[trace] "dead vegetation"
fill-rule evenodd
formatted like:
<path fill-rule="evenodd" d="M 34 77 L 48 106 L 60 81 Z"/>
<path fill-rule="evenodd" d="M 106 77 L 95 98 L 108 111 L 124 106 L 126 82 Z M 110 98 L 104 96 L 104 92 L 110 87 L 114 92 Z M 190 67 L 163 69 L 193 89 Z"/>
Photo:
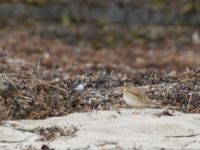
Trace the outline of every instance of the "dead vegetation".
<path fill-rule="evenodd" d="M 117 110 L 120 108 L 128 107 L 124 104 L 122 97 L 122 87 L 125 82 L 131 83 L 143 89 L 151 99 L 156 100 L 163 101 L 166 105 L 173 106 L 178 110 L 189 113 L 200 113 L 199 105 L 200 103 L 200 75 L 199 60 L 200 54 L 198 49 L 198 45 L 187 45 L 180 48 L 173 43 L 169 46 L 165 45 L 159 49 L 158 47 L 152 48 L 152 45 L 127 45 L 127 47 L 103 48 L 100 50 L 95 50 L 85 45 L 78 44 L 77 46 L 70 45 L 56 38 L 48 39 L 34 33 L 22 30 L 11 32 L 1 37 L 0 46 L 0 119 L 3 120 L 29 119 L 40 119 L 55 116 L 60 116 L 75 112 L 88 112 L 92 110 Z M 186 69 L 187 65 L 190 69 Z"/>
<path fill-rule="evenodd" d="M 38 65 L 36 65 L 27 71 L 20 73 L 2 73 L 0 77 L 1 110 L 1 120 L 14 119 L 38 119 L 56 116 L 66 115 L 73 112 L 87 112 L 93 110 L 117 110 L 120 108 L 127 107 L 122 100 L 122 92 L 121 88 L 126 81 L 141 87 L 151 99 L 160 100 L 166 103 L 166 105 L 176 106 L 177 109 L 184 112 L 192 112 L 199 113 L 200 111 L 199 107 L 200 103 L 200 69 L 196 68 L 192 70 L 187 70 L 181 74 L 176 73 L 172 74 L 155 70 L 135 70 L 113 66 L 95 65 L 91 65 L 73 70 L 82 74 L 76 74 L 68 76 L 65 72 L 57 74 L 56 72 L 50 72 L 46 70 Z"/>

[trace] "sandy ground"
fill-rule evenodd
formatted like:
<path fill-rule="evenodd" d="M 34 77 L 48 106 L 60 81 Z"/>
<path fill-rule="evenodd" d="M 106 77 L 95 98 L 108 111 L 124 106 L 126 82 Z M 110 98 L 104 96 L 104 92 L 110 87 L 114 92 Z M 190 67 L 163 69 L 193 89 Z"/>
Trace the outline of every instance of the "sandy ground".
<path fill-rule="evenodd" d="M 177 150 L 182 149 L 200 149 L 200 114 L 187 114 L 169 111 L 168 114 L 162 112 L 165 110 L 157 109 L 145 109 L 141 110 L 127 109 L 123 109 L 119 111 L 95 111 L 88 113 L 75 113 L 62 117 L 49 118 L 45 120 L 31 120 L 9 121 L 6 122 L 0 126 L 0 130 L 1 134 L 0 139 L 0 149 L 35 149 L 40 149 L 43 144 L 45 144 L 52 148 L 63 150 L 66 149 L 128 149 L 146 149 L 150 150 L 163 149 Z M 57 136 L 54 140 L 41 141 L 41 136 L 37 132 L 33 132 L 33 129 L 51 127 L 56 126 L 62 128 L 64 130 L 71 127 L 75 127 L 79 130 L 72 136 Z"/>

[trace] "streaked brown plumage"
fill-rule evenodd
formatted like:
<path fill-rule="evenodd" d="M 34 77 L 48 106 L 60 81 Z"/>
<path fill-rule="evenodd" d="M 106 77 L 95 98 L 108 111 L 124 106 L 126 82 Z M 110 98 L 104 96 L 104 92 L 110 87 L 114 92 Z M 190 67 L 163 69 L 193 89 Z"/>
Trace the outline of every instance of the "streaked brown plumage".
<path fill-rule="evenodd" d="M 148 98 L 145 93 L 134 86 L 132 85 L 125 85 L 123 89 L 123 96 L 124 100 L 126 103 L 128 105 L 135 108 L 139 108 L 152 107 L 160 107 L 159 104 L 155 103 Z"/>

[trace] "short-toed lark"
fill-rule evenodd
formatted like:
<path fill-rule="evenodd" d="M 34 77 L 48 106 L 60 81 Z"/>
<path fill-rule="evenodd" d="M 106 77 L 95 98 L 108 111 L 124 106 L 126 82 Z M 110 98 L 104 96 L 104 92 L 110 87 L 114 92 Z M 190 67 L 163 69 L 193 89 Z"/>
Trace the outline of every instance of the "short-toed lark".
<path fill-rule="evenodd" d="M 155 103 L 148 98 L 145 93 L 134 86 L 132 85 L 125 85 L 123 89 L 123 96 L 124 100 L 128 106 L 136 108 L 158 108 L 160 107 L 159 104 Z"/>

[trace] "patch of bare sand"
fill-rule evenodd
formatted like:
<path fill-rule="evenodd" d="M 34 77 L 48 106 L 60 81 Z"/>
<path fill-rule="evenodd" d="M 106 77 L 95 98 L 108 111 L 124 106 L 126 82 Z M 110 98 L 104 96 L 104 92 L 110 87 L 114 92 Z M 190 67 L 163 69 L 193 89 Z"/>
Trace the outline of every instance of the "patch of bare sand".
<path fill-rule="evenodd" d="M 1 134 L 0 139 L 0 149 L 24 149 L 33 148 L 40 149 L 43 144 L 47 144 L 49 148 L 61 149 L 114 149 L 150 149 L 154 150 L 163 148 L 164 149 L 200 149 L 200 114 L 186 114 L 178 112 L 166 111 L 159 109 L 145 109 L 141 110 L 127 109 L 123 109 L 119 112 L 113 111 L 95 111 L 88 113 L 75 113 L 62 117 L 55 117 L 42 120 L 31 120 L 9 121 L 0 126 L 0 130 Z M 50 134 L 50 130 L 55 133 L 54 138 L 44 140 L 43 136 Z M 46 132 L 46 135 L 41 133 L 41 129 Z"/>

